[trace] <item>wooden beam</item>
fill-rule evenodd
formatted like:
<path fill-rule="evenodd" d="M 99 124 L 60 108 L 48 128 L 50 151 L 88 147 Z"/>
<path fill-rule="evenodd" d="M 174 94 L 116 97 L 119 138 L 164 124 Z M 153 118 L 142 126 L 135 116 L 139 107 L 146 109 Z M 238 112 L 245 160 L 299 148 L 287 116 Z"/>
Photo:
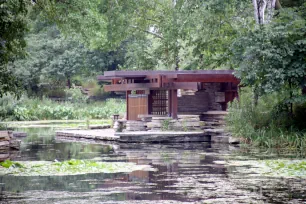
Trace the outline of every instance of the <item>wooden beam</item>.
<path fill-rule="evenodd" d="M 164 84 L 163 88 L 172 89 L 179 89 L 194 90 L 198 90 L 198 86 L 197 82 L 171 82 L 173 83 L 165 84 Z"/>
<path fill-rule="evenodd" d="M 197 74 L 214 75 L 223 74 L 232 75 L 234 71 L 235 70 L 195 70 L 175 71 L 154 71 L 150 70 L 152 71 L 105 71 L 104 74 L 105 77 L 147 77 L 151 75 L 166 75 L 171 78 L 174 77 L 176 77 L 176 74 Z"/>
<path fill-rule="evenodd" d="M 129 111 L 128 113 L 129 108 L 129 104 L 128 95 L 132 92 L 130 91 L 126 91 L 126 119 L 129 120 Z"/>
<path fill-rule="evenodd" d="M 231 82 L 239 85 L 240 80 L 233 75 L 234 71 L 232 70 L 196 70 L 194 71 L 115 71 L 105 72 L 103 76 L 98 76 L 98 80 L 107 80 L 115 78 L 128 79 L 141 79 L 141 78 L 149 80 L 152 79 L 158 79 L 158 81 L 163 83 L 178 82 L 216 82 Z"/>
<path fill-rule="evenodd" d="M 153 88 L 160 88 L 159 84 L 157 83 L 132 83 L 130 84 L 120 84 L 104 85 L 104 89 L 106 92 L 113 91 L 119 91 L 136 90 L 145 90 Z"/>
<path fill-rule="evenodd" d="M 135 90 L 135 89 L 139 90 L 158 89 L 165 90 L 178 89 L 182 89 L 197 90 L 198 88 L 197 83 L 195 82 L 174 82 L 167 84 L 163 84 L 163 87 L 160 83 L 160 81 L 156 82 L 158 83 L 144 83 L 124 84 L 120 84 L 104 85 L 104 90 L 108 92 L 111 91 L 120 91 Z"/>
<path fill-rule="evenodd" d="M 179 82 L 203 82 L 210 83 L 219 82 L 217 83 L 224 82 L 230 82 L 239 83 L 239 79 L 237 79 L 234 75 L 228 74 L 218 74 L 214 75 L 198 74 L 178 74 L 178 76 L 176 80 L 174 81 Z"/>

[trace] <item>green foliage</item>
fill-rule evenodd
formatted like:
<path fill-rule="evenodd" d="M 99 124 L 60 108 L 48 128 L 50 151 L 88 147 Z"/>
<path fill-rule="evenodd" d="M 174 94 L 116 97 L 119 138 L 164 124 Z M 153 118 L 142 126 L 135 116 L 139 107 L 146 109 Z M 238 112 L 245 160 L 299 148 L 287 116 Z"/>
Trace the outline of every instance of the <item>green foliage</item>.
<path fill-rule="evenodd" d="M 42 93 L 44 96 L 51 98 L 65 98 L 66 96 L 66 89 L 64 89 L 61 87 L 54 87 L 56 88 L 52 88 L 48 90 L 43 90 Z"/>
<path fill-rule="evenodd" d="M 270 148 L 274 147 L 279 148 L 306 148 L 306 133 L 303 129 L 299 130 L 297 124 L 300 119 L 294 116 L 290 116 L 290 111 L 288 107 L 283 105 L 282 101 L 285 96 L 280 94 L 275 93 L 261 97 L 256 107 L 252 102 L 252 95 L 250 91 L 245 91 L 240 93 L 239 101 L 234 101 L 229 108 L 229 113 L 226 120 L 228 128 L 232 132 L 234 136 L 242 138 L 248 143 L 252 143 L 254 145 L 262 146 Z"/>
<path fill-rule="evenodd" d="M 10 120 L 14 113 L 14 110 L 17 104 L 19 103 L 13 95 L 9 94 L 7 94 L 0 98 L 0 119 L 3 120 Z"/>
<path fill-rule="evenodd" d="M 203 66 L 210 66 L 210 68 L 215 68 L 220 65 L 228 65 L 230 56 L 228 53 L 229 48 L 234 38 L 240 33 L 248 29 L 248 24 L 252 19 L 252 4 L 248 1 L 235 1 L 209 0 L 204 2 L 200 0 L 188 1 L 181 0 L 173 1 L 145 0 L 136 2 L 132 0 L 119 0 L 115 1 L 109 0 L 87 2 L 78 0 L 49 2 L 48 0 L 38 1 L 38 8 L 43 8 L 43 15 L 57 24 L 63 33 L 81 41 L 91 48 L 97 48 L 109 50 L 113 50 L 119 47 L 127 47 L 127 52 L 125 58 L 125 63 L 122 63 L 124 69 L 173 69 L 177 68 L 186 69 L 203 69 Z M 88 8 L 84 12 L 82 8 Z"/>
<path fill-rule="evenodd" d="M 27 48 L 27 55 L 24 57 L 19 57 L 13 62 L 9 64 L 9 69 L 18 79 L 29 94 L 33 93 L 37 95 L 43 92 L 41 84 L 53 84 L 60 85 L 63 87 L 71 83 L 75 82 L 74 77 L 79 76 L 79 83 L 86 77 L 96 78 L 98 74 L 105 70 L 112 70 L 118 67 L 118 63 L 122 63 L 124 48 L 113 51 L 104 52 L 100 50 L 90 50 L 80 43 L 75 40 L 70 36 L 64 37 L 60 32 L 57 27 L 49 22 L 44 20 L 38 15 L 29 20 L 31 28 L 25 39 L 28 45 Z"/>
<path fill-rule="evenodd" d="M 61 162 L 57 161 L 53 162 L 39 161 L 13 162 L 9 160 L 0 163 L 2 167 L 6 167 L 0 169 L 0 174 L 8 174 L 18 176 L 44 176 L 67 175 L 72 175 L 92 173 L 109 173 L 126 172 L 130 172 L 136 170 L 154 170 L 150 166 L 144 165 L 137 165 L 133 163 L 117 162 L 99 162 L 88 160 L 77 160 L 73 159 L 71 160 Z"/>
<path fill-rule="evenodd" d="M 187 123 L 185 119 L 181 122 L 181 123 L 183 131 L 188 132 L 189 130 L 189 129 L 186 123 Z"/>
<path fill-rule="evenodd" d="M 103 87 L 99 86 L 94 87 L 91 91 L 91 96 L 98 98 L 99 100 L 101 99 L 105 99 L 109 97 L 110 96 L 110 92 L 105 92 Z"/>
<path fill-rule="evenodd" d="M 73 103 L 86 103 L 89 97 L 88 96 L 83 94 L 80 88 L 73 87 L 69 89 L 67 89 L 65 90 L 66 96 L 70 102 L 71 101 Z"/>
<path fill-rule="evenodd" d="M 241 80 L 241 84 L 252 88 L 253 94 L 249 93 L 243 93 L 240 98 L 239 102 L 234 102 L 231 107 L 228 122 L 231 131 L 237 136 L 246 138 L 246 141 L 262 146 L 271 147 L 284 147 L 305 148 L 306 142 L 306 135 L 305 131 L 306 125 L 304 121 L 305 111 L 303 107 L 306 102 L 306 98 L 301 91 L 305 86 L 306 66 L 306 43 L 305 39 L 306 31 L 306 3 L 297 8 L 290 8 L 282 9 L 270 24 L 257 25 L 246 32 L 242 33 L 235 40 L 232 46 L 233 63 L 237 66 L 235 73 Z M 260 95 L 257 106 L 252 103 L 252 98 L 256 99 Z"/>
<path fill-rule="evenodd" d="M 31 120 L 49 120 L 56 119 L 60 120 L 77 119 L 103 119 L 110 118 L 114 114 L 124 114 L 125 110 L 125 102 L 122 100 L 109 99 L 104 102 L 86 103 L 80 103 L 80 99 L 78 103 L 66 102 L 58 103 L 46 98 L 41 99 L 37 98 L 28 98 L 24 96 L 19 100 L 14 99 L 16 98 L 11 97 L 4 100 L 0 100 L 0 102 L 7 104 L 0 113 L 3 118 L 11 120 L 20 120 L 24 121 Z M 6 107 L 10 108 L 9 112 L 6 111 Z"/>
<path fill-rule="evenodd" d="M 166 131 L 171 130 L 170 123 L 171 119 L 164 119 L 162 122 L 161 130 L 164 131 Z"/>
<path fill-rule="evenodd" d="M 281 90 L 285 88 L 294 94 L 291 98 L 293 98 L 300 95 L 300 92 L 296 91 L 305 85 L 306 67 L 306 42 L 305 38 L 306 30 L 306 21 L 304 16 L 303 18 L 305 8 L 301 7 L 298 10 L 294 9 L 285 9 L 269 24 L 259 25 L 240 37 L 236 39 L 233 45 L 234 61 L 237 65 L 236 74 L 241 80 L 241 84 L 253 87 L 258 94 L 263 94 Z"/>
<path fill-rule="evenodd" d="M 272 170 L 270 174 L 279 174 L 289 176 L 300 177 L 304 177 L 306 172 L 306 161 L 302 161 L 294 160 L 296 161 L 284 160 L 268 160 L 264 162 L 266 163 L 266 165 L 272 169 L 270 170 Z"/>
<path fill-rule="evenodd" d="M 25 17 L 27 13 L 27 0 L 1 0 L 0 3 L 0 66 L 0 98 L 4 94 L 9 92 L 12 93 L 19 93 L 19 85 L 18 81 L 14 76 L 12 72 L 7 69 L 7 63 L 15 60 L 16 57 L 24 55 L 24 48 L 26 44 L 24 38 L 25 33 L 27 29 Z"/>
<path fill-rule="evenodd" d="M 297 160 L 279 159 L 277 159 L 272 160 L 237 160 L 233 161 L 233 160 L 227 162 L 226 166 L 232 167 L 243 166 L 248 168 L 235 168 L 235 169 L 238 173 L 249 174 L 258 174 L 263 176 L 288 178 L 304 179 L 306 175 L 306 161 L 304 160 Z"/>
<path fill-rule="evenodd" d="M 15 168 L 23 168 L 25 167 L 21 164 L 20 163 L 9 160 L 4 160 L 6 161 L 0 162 L 0 166 L 4 167 L 5 168 L 12 168 L 10 167 Z"/>

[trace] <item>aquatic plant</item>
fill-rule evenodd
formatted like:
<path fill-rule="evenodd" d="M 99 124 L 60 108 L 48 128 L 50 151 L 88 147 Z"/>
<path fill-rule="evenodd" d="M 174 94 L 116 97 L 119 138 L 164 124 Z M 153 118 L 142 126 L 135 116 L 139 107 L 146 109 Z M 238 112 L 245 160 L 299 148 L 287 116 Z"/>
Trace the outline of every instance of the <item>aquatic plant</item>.
<path fill-rule="evenodd" d="M 19 176 L 46 176 L 67 175 L 71 175 L 93 173 L 108 173 L 127 172 L 131 172 L 137 170 L 144 170 L 151 171 L 155 170 L 148 165 L 136 165 L 135 163 L 121 162 L 103 162 L 88 160 L 77 160 L 74 159 L 65 161 L 61 162 L 57 161 L 52 162 L 46 161 L 24 161 L 16 162 L 8 160 L 0 163 L 0 165 L 6 168 L 0 168 L 0 174 L 5 175 L 7 174 Z"/>
<path fill-rule="evenodd" d="M 241 173 L 252 174 L 256 173 L 264 176 L 279 177 L 287 177 L 302 178 L 306 178 L 306 161 L 304 160 L 293 160 L 283 159 L 280 159 L 276 160 L 262 160 L 232 161 L 224 162 L 223 164 L 231 168 L 233 168 L 234 166 L 235 171 L 233 172 Z M 215 161 L 216 164 L 220 161 Z"/>
<path fill-rule="evenodd" d="M 14 162 L 10 160 L 6 160 L 2 162 L 0 162 L 0 166 L 5 167 L 3 168 L 8 168 L 12 167 L 17 168 L 24 168 L 24 166 L 17 162 Z"/>

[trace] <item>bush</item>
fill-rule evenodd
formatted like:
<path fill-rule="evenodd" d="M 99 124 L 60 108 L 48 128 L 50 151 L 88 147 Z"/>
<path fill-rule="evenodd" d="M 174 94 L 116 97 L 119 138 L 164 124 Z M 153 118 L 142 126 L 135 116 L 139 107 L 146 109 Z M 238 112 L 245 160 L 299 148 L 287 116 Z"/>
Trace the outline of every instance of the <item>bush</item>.
<path fill-rule="evenodd" d="M 13 95 L 9 94 L 6 95 L 5 95 L 1 98 L 0 99 L 0 119 L 2 120 L 6 119 L 10 119 L 12 117 L 14 110 L 14 109 L 18 102 Z"/>
<path fill-rule="evenodd" d="M 56 89 L 51 89 L 46 92 L 45 93 L 44 95 L 51 98 L 64 98 L 66 95 L 64 88 L 54 88 Z"/>
<path fill-rule="evenodd" d="M 82 81 L 82 86 L 83 88 L 92 89 L 98 86 L 99 86 L 97 80 L 95 79 L 89 78 L 91 79 L 88 79 L 83 82 Z"/>
<path fill-rule="evenodd" d="M 105 119 L 109 118 L 114 114 L 119 114 L 123 115 L 125 111 L 125 101 L 121 100 L 110 99 L 103 102 L 98 102 L 89 104 L 81 103 L 73 103 L 69 102 L 61 103 L 54 102 L 48 99 L 44 99 L 37 103 L 35 98 L 26 103 L 16 106 L 14 110 L 14 119 L 19 120 L 49 120 L 56 119 L 60 120 L 75 119 Z"/>
<path fill-rule="evenodd" d="M 91 90 L 91 96 L 92 96 L 99 99 L 104 99 L 108 97 L 109 97 L 110 93 L 109 92 L 105 92 L 103 88 L 104 87 L 98 86 L 94 88 Z"/>
<path fill-rule="evenodd" d="M 86 103 L 88 99 L 88 96 L 83 94 L 81 90 L 82 89 L 76 88 L 74 85 L 73 87 L 69 89 L 65 89 L 66 96 L 68 100 L 74 103 Z"/>
<path fill-rule="evenodd" d="M 235 136 L 243 138 L 247 142 L 255 145 L 267 147 L 290 148 L 295 148 L 306 147 L 306 133 L 300 130 L 298 130 L 296 125 L 297 121 L 296 116 L 291 116 L 289 111 L 287 105 L 282 102 L 282 96 L 275 93 L 260 98 L 257 106 L 254 106 L 252 102 L 252 95 L 249 89 L 240 92 L 239 101 L 235 100 L 228 109 L 229 113 L 226 119 L 228 128 L 232 133 Z"/>
<path fill-rule="evenodd" d="M 11 95 L 7 95 L 0 99 L 0 116 L 2 120 L 20 120 L 24 121 L 28 120 L 51 120 L 56 119 L 60 120 L 73 119 L 106 119 L 110 118 L 114 114 L 118 114 L 123 115 L 125 112 L 125 101 L 117 99 L 108 99 L 102 102 L 88 103 L 82 103 L 85 101 L 80 99 L 78 103 L 67 102 L 61 103 L 55 102 L 47 98 L 29 98 L 23 95 L 19 101 Z"/>

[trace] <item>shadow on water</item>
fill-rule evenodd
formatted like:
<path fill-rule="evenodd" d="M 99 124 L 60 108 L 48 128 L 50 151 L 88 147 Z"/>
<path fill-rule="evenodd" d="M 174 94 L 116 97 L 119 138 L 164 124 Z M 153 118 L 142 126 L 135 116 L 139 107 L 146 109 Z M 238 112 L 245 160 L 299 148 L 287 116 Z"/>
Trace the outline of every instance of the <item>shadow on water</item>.
<path fill-rule="evenodd" d="M 21 151 L 13 160 L 22 161 L 46 161 L 76 159 L 94 159 L 98 161 L 117 162 L 131 162 L 151 165 L 157 171 L 136 171 L 129 173 L 118 173 L 108 174 L 104 173 L 58 176 L 14 176 L 10 175 L 0 176 L 1 189 L 0 202 L 7 203 L 97 203 L 157 203 L 204 203 L 283 203 L 303 203 L 306 199 L 305 181 L 297 179 L 272 178 L 239 173 L 235 169 L 213 162 L 234 158 L 246 158 L 249 154 L 252 159 L 258 159 L 253 155 L 265 155 L 262 151 L 253 150 L 249 153 L 243 149 L 227 145 L 203 143 L 190 143 L 166 145 L 158 144 L 129 144 L 107 143 L 88 141 L 71 141 L 55 138 L 54 129 L 50 128 L 31 128 L 23 130 L 28 133 L 28 137 L 22 139 Z"/>

